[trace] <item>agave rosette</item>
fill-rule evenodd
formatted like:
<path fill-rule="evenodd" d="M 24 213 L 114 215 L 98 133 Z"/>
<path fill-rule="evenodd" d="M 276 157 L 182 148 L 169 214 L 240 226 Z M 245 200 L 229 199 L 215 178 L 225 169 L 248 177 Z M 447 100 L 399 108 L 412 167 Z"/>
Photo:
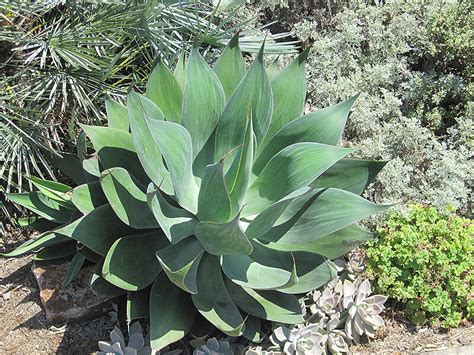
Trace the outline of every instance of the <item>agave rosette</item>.
<path fill-rule="evenodd" d="M 372 236 L 356 222 L 385 208 L 368 201 L 359 196 L 385 163 L 345 158 L 355 150 L 337 146 L 355 98 L 303 116 L 306 87 L 304 68 L 307 51 L 303 53 L 285 69 L 269 77 L 264 66 L 262 50 L 247 71 L 235 36 L 211 68 L 195 48 L 187 61 L 180 59 L 174 72 L 160 62 L 150 76 L 145 95 L 129 93 L 127 107 L 115 102 L 107 102 L 108 127 L 82 126 L 95 151 L 93 156 L 87 155 L 84 134 L 79 138 L 78 157 L 66 156 L 55 163 L 78 185 L 73 188 L 63 184 L 31 178 L 38 191 L 9 195 L 10 199 L 39 214 L 35 221 L 20 220 L 22 224 L 43 232 L 39 237 L 26 243 L 6 256 L 15 256 L 32 250 L 39 251 L 35 257 L 42 260 L 65 256 L 73 257 L 67 281 L 71 280 L 87 259 L 98 267 L 91 284 L 95 291 L 111 295 L 127 294 L 127 313 L 129 320 L 150 317 L 152 347 L 159 350 L 186 335 L 195 323 L 205 319 L 226 334 L 256 339 L 262 319 L 291 324 L 303 322 L 302 310 L 296 296 L 316 289 L 333 279 L 336 273 L 328 259 L 339 257 Z"/>

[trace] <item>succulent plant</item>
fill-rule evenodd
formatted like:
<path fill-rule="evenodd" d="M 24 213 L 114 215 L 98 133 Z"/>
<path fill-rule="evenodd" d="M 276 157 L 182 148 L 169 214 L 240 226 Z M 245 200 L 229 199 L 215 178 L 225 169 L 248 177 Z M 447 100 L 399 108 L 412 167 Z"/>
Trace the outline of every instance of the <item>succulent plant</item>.
<path fill-rule="evenodd" d="M 274 331 L 270 338 L 271 342 L 275 345 L 279 346 L 284 352 L 286 354 L 307 355 L 312 354 L 316 355 L 325 353 L 324 343 L 326 342 L 328 336 L 322 335 L 319 331 L 319 325 L 315 324 L 311 324 L 306 326 L 294 327 L 291 329 L 284 327 L 280 327 L 274 330 Z"/>
<path fill-rule="evenodd" d="M 347 272 L 347 276 L 350 280 L 354 281 L 358 276 L 362 274 L 365 269 L 365 261 L 366 257 L 365 252 L 362 248 L 356 248 L 348 254 L 348 260 L 346 266 Z"/>
<path fill-rule="evenodd" d="M 232 355 L 233 353 L 230 348 L 230 344 L 228 341 L 218 340 L 214 337 L 207 340 L 206 344 L 200 346 L 194 350 L 193 355 Z"/>
<path fill-rule="evenodd" d="M 348 316 L 345 325 L 345 331 L 348 338 L 359 343 L 359 337 L 364 334 L 370 337 L 374 337 L 376 329 L 384 325 L 384 322 L 380 314 L 384 309 L 384 304 L 387 300 L 387 296 L 378 295 L 370 296 L 371 292 L 370 282 L 367 280 L 353 282 L 349 280 L 345 280 L 343 285 L 344 293 L 342 304 L 348 311 Z"/>
<path fill-rule="evenodd" d="M 247 71 L 235 36 L 211 69 L 195 48 L 187 61 L 181 58 L 174 73 L 163 63 L 158 63 L 148 82 L 145 95 L 130 92 L 126 106 L 112 101 L 107 102 L 108 127 L 81 126 L 84 132 L 78 139 L 78 157 L 66 156 L 54 162 L 78 185 L 74 187 L 31 177 L 38 190 L 27 194 L 10 194 L 9 198 L 41 216 L 35 221 L 22 220 L 22 224 L 44 233 L 5 256 L 15 256 L 34 250 L 38 259 L 72 257 L 68 280 L 72 279 L 87 258 L 98 265 L 90 286 L 97 292 L 113 296 L 127 293 L 127 315 L 129 320 L 150 317 L 151 348 L 159 350 L 185 336 L 202 316 L 227 335 L 254 338 L 260 330 L 260 318 L 291 325 L 303 322 L 302 309 L 296 295 L 319 289 L 337 274 L 329 260 L 339 257 L 372 236 L 356 222 L 386 208 L 370 202 L 359 196 L 385 163 L 344 158 L 355 150 L 337 146 L 355 97 L 330 107 L 302 116 L 306 91 L 304 68 L 307 52 L 303 52 L 286 68 L 269 79 L 263 64 L 263 48 Z M 96 152 L 88 150 L 86 135 Z"/>
<path fill-rule="evenodd" d="M 142 328 L 139 322 L 135 322 L 129 326 L 129 340 L 127 345 L 125 338 L 121 330 L 116 325 L 110 334 L 111 341 L 108 342 L 104 341 L 99 341 L 98 346 L 101 351 L 97 352 L 98 355 L 113 354 L 127 355 L 150 354 L 151 350 L 149 346 L 145 346 L 145 340 L 142 332 Z"/>
<path fill-rule="evenodd" d="M 349 349 L 349 342 L 345 333 L 344 330 L 338 329 L 340 325 L 340 314 L 339 312 L 332 315 L 330 319 L 327 317 L 322 318 L 318 323 L 319 327 L 319 332 L 324 335 L 327 335 L 324 338 L 323 345 L 327 353 L 336 354 L 344 353 L 348 353 Z"/>

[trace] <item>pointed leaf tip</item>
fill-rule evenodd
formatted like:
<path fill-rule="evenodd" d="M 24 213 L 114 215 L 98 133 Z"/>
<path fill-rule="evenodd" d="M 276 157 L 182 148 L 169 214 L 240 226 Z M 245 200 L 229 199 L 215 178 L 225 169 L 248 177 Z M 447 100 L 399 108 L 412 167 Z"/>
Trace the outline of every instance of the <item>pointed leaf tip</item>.
<path fill-rule="evenodd" d="M 238 30 L 229 42 L 228 46 L 231 48 L 233 48 L 239 45 L 240 30 L 239 32 Z"/>

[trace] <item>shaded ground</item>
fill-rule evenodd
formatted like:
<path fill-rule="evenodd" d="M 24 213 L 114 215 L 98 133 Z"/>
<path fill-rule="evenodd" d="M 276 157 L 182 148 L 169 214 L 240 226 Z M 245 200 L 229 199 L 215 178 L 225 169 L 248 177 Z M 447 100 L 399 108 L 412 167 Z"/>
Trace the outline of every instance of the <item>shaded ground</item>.
<path fill-rule="evenodd" d="M 40 303 L 38 286 L 31 271 L 31 256 L 27 257 L 8 259 L 0 258 L 0 354 L 25 353 L 23 354 L 40 352 L 49 353 L 77 353 L 82 354 L 96 351 L 98 340 L 108 340 L 113 325 L 108 315 L 89 321 L 73 324 L 54 324 L 48 323 Z M 11 250 L 13 246 L 27 237 L 16 230 L 9 229 L 6 234 L 2 234 L 0 242 L 0 250 Z"/>

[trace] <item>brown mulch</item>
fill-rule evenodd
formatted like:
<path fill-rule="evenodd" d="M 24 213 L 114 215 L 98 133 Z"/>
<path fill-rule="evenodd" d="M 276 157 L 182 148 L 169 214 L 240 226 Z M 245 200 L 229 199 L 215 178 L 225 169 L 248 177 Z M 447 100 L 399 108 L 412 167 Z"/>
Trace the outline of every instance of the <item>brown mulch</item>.
<path fill-rule="evenodd" d="M 445 350 L 474 344 L 474 323 L 465 321 L 459 328 L 449 330 L 441 329 L 435 329 L 428 327 L 414 326 L 403 316 L 403 312 L 398 310 L 389 310 L 383 314 L 385 322 L 385 326 L 377 331 L 375 339 L 370 340 L 365 343 L 351 347 L 351 352 L 388 353 L 410 353 L 431 352 L 438 351 L 442 354 Z"/>
<path fill-rule="evenodd" d="M 113 326 L 110 316 L 106 315 L 91 321 L 69 324 L 54 324 L 48 323 L 40 302 L 38 286 L 31 270 L 32 256 L 8 259 L 0 257 L 0 354 L 28 354 L 40 352 L 50 354 L 64 353 L 71 354 L 87 354 L 98 350 L 97 344 L 99 340 L 108 340 Z M 0 251 L 10 251 L 29 236 L 7 225 L 5 230 L 0 239 Z"/>

